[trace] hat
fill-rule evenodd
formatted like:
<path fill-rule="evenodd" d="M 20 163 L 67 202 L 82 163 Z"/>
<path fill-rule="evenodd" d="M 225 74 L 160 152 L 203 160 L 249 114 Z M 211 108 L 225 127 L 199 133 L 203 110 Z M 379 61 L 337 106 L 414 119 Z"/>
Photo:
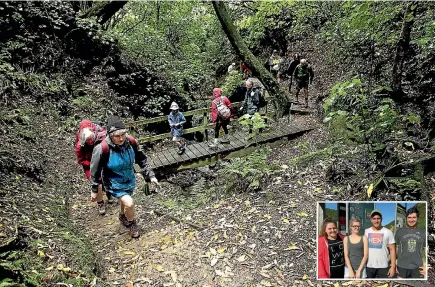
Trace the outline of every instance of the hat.
<path fill-rule="evenodd" d="M 178 110 L 179 108 L 178 104 L 176 102 L 172 102 L 171 106 L 170 107 L 171 110 Z"/>
<path fill-rule="evenodd" d="M 376 215 L 379 215 L 382 219 L 382 213 L 378 210 L 373 210 L 370 214 L 371 219 L 374 215 L 378 214 Z"/>
<path fill-rule="evenodd" d="M 107 129 L 109 133 L 111 133 L 117 130 L 126 129 L 126 126 L 118 116 L 109 116 L 107 125 Z"/>
<path fill-rule="evenodd" d="M 222 90 L 219 88 L 214 88 L 213 91 L 213 97 L 214 97 L 216 98 L 221 96 L 222 94 Z"/>

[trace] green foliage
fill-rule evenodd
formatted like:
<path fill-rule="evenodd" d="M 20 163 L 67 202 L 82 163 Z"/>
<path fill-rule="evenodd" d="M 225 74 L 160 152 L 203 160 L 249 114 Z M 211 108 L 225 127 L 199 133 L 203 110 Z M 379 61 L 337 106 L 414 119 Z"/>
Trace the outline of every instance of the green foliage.
<path fill-rule="evenodd" d="M 226 190 L 229 192 L 238 192 L 253 191 L 259 189 L 262 184 L 267 181 L 278 167 L 270 164 L 267 162 L 267 158 L 270 153 L 270 148 L 266 148 L 264 149 L 260 149 L 245 157 L 237 158 L 233 159 L 229 165 L 225 166 L 221 173 L 221 176 L 225 183 Z"/>
<path fill-rule="evenodd" d="M 108 32 L 118 40 L 124 56 L 149 67 L 165 78 L 169 79 L 178 92 L 186 95 L 194 91 L 202 93 L 210 93 L 214 83 L 211 77 L 219 66 L 226 66 L 232 58 L 228 41 L 222 30 L 211 5 L 193 1 L 182 2 L 152 1 L 136 1 L 128 3 L 125 7 L 125 15 L 117 25 Z"/>
<path fill-rule="evenodd" d="M 234 94 L 237 90 L 237 88 L 241 86 L 243 83 L 243 75 L 239 72 L 235 70 L 234 70 L 225 78 L 224 82 L 221 87 L 223 94 L 228 96 L 229 97 Z"/>
<path fill-rule="evenodd" d="M 252 138 L 259 134 L 259 130 L 267 127 L 265 120 L 269 118 L 267 116 L 263 116 L 258 112 L 253 115 L 246 114 L 239 118 L 239 124 L 248 128 L 252 129 L 252 133 L 249 134 L 248 138 Z"/>

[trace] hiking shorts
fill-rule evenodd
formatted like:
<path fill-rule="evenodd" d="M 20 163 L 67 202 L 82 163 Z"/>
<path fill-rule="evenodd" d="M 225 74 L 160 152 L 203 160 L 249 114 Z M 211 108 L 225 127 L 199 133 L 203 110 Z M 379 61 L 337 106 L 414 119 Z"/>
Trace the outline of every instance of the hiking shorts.
<path fill-rule="evenodd" d="M 133 194 L 133 190 L 130 191 L 126 190 L 115 191 L 111 190 L 107 190 L 106 192 L 111 194 L 114 197 L 118 199 L 125 195 L 129 195 L 131 196 Z"/>
<path fill-rule="evenodd" d="M 297 89 L 299 89 L 299 90 L 303 88 L 308 89 L 308 81 L 299 81 L 295 82 L 297 83 Z"/>
<path fill-rule="evenodd" d="M 178 142 L 182 140 L 182 137 L 174 136 L 173 135 L 172 141 L 174 142 Z"/>

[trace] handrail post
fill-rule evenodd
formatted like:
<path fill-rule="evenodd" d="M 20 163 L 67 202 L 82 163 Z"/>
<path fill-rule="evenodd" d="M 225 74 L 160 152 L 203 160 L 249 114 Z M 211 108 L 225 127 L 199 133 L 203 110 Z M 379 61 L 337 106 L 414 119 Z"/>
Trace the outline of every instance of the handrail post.
<path fill-rule="evenodd" d="M 207 142 L 208 140 L 208 129 L 207 131 L 208 123 L 208 113 L 206 112 L 204 112 L 203 118 L 204 132 L 204 136 L 206 140 Z"/>

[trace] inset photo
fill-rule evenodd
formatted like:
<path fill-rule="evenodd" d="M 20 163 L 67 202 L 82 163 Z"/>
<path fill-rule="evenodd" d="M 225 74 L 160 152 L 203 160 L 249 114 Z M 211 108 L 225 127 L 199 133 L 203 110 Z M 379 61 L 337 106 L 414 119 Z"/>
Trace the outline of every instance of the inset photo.
<path fill-rule="evenodd" d="M 362 279 L 427 280 L 427 202 L 362 202 L 317 202 L 317 279 Z"/>

